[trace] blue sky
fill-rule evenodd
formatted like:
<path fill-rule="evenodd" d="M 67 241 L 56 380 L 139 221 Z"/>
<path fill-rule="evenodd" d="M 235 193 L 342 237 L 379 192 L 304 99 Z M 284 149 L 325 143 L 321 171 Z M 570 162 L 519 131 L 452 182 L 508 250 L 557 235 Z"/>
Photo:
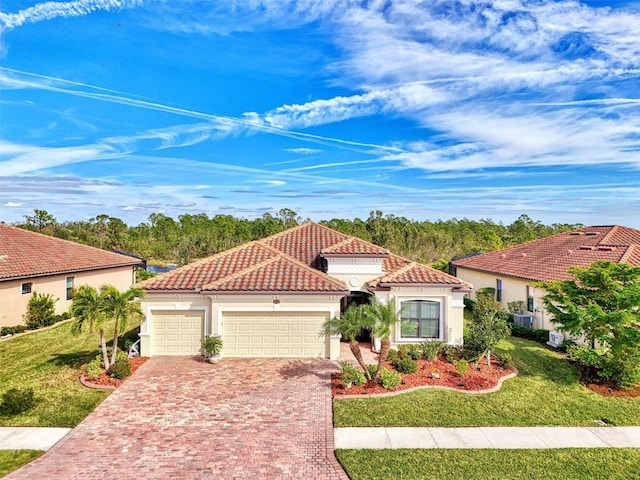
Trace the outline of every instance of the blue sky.
<path fill-rule="evenodd" d="M 419 220 L 491 218 L 508 224 L 524 213 L 545 223 L 620 224 L 640 228 L 640 2 L 516 0 L 466 1 L 233 0 L 207 1 L 86 0 L 49 2 L 2 0 L 0 18 L 0 221 L 17 222 L 37 208 L 47 210 L 59 220 L 87 219 L 105 213 L 136 225 L 156 211 L 175 217 L 185 213 L 230 214 L 250 218 L 287 207 L 312 220 L 365 217 L 373 210 Z"/>

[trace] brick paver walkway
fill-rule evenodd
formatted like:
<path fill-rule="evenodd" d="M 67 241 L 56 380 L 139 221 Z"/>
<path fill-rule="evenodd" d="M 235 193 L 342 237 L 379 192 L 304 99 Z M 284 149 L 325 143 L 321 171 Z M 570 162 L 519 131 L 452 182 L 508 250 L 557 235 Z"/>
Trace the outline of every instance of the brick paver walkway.
<path fill-rule="evenodd" d="M 6 477 L 7 480 L 30 479 L 108 479 L 183 480 L 216 478 L 233 479 L 348 479 L 334 455 L 330 384 L 330 374 L 336 365 L 324 360 L 245 359 L 226 359 L 214 365 L 183 357 L 157 357 L 149 360 L 121 387 L 110 396 L 86 419 L 68 435 L 40 458 Z"/>

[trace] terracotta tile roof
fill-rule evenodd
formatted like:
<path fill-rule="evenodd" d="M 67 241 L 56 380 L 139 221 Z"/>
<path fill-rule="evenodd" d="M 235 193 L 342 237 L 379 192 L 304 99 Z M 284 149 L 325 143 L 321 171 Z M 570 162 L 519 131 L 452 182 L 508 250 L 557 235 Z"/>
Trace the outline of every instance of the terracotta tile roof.
<path fill-rule="evenodd" d="M 453 265 L 474 270 L 532 280 L 558 280 L 572 278 L 566 271 L 573 266 L 588 268 L 594 261 L 605 260 L 617 263 L 628 263 L 635 266 L 640 266 L 640 230 L 619 226 L 592 226 L 533 241 L 517 246 L 501 250 L 468 257 L 453 261 Z"/>
<path fill-rule="evenodd" d="M 93 270 L 124 266 L 131 266 L 140 264 L 142 260 L 121 254 L 107 251 L 0 223 L 0 280 L 5 280 Z"/>
<path fill-rule="evenodd" d="M 349 255 L 384 256 L 383 267 L 385 278 L 399 269 L 411 265 L 411 272 L 407 271 L 396 279 L 389 277 L 389 284 L 396 283 L 463 284 L 460 280 L 426 266 L 418 264 L 389 253 L 386 249 L 346 235 L 315 223 L 309 222 L 264 239 L 248 243 L 158 276 L 141 283 L 141 287 L 148 291 L 199 291 L 228 293 L 237 292 L 250 292 L 347 293 L 348 289 L 343 281 L 331 277 L 322 271 L 322 251 L 329 255 Z M 383 285 L 374 281 L 374 285 Z"/>
<path fill-rule="evenodd" d="M 397 270 L 391 272 L 369 283 L 372 286 L 378 286 L 382 287 L 408 285 L 452 285 L 468 289 L 470 285 L 455 277 L 425 265 L 414 262 L 408 262 L 405 266 Z"/>

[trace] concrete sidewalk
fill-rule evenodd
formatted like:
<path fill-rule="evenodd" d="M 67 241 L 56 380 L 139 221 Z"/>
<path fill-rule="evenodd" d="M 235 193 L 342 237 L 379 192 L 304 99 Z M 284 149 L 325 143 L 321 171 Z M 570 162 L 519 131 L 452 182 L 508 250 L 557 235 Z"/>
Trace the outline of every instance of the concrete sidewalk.
<path fill-rule="evenodd" d="M 0 450 L 19 450 L 23 449 L 40 450 L 48 450 L 71 431 L 71 428 L 28 427 L 0 427 Z"/>
<path fill-rule="evenodd" d="M 339 449 L 398 449 L 402 448 L 433 449 L 437 448 L 506 449 L 584 448 L 629 447 L 640 448 L 640 427 L 477 427 L 463 428 L 431 427 L 421 428 L 411 427 L 367 428 L 334 428 L 334 448 Z"/>

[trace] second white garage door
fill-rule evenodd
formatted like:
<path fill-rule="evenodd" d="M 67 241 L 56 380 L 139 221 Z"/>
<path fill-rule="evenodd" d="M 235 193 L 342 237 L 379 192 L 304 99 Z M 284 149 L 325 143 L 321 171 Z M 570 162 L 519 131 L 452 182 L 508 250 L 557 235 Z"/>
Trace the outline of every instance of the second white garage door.
<path fill-rule="evenodd" d="M 151 311 L 151 317 L 152 332 L 151 339 L 151 355 L 199 355 L 201 348 L 203 325 L 203 312 L 195 310 L 193 311 Z"/>
<path fill-rule="evenodd" d="M 225 312 L 223 316 L 223 325 L 224 357 L 326 357 L 326 344 L 325 337 L 320 335 L 323 324 L 328 317 L 325 312 Z"/>

